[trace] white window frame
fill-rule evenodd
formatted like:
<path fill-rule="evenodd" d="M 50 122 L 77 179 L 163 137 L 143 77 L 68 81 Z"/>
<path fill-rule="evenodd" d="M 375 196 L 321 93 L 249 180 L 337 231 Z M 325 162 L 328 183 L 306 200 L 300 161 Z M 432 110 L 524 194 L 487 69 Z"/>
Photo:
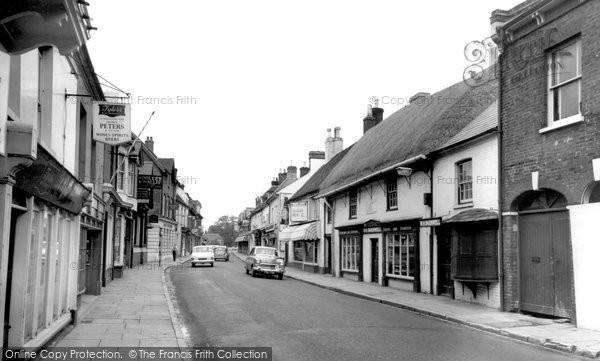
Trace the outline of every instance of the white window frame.
<path fill-rule="evenodd" d="M 387 277 L 408 280 L 414 280 L 414 276 L 410 276 L 410 269 L 411 265 L 410 260 L 410 245 L 411 237 L 413 237 L 413 243 L 417 241 L 415 235 L 410 233 L 391 233 L 386 235 L 386 254 L 385 273 Z M 400 256 L 398 268 L 398 273 L 393 272 L 389 274 L 388 268 L 389 263 L 390 265 L 390 259 L 394 270 L 396 267 L 393 256 L 393 252 L 390 252 L 390 242 L 392 249 L 396 247 L 402 248 L 401 237 L 406 236 L 407 237 L 406 248 L 406 274 L 402 274 L 401 263 L 402 265 L 402 253 L 400 248 Z M 415 272 L 418 272 L 416 265 L 414 266 Z M 414 245 L 412 250 L 415 251 Z"/>
<path fill-rule="evenodd" d="M 577 38 L 577 39 L 565 42 L 558 47 L 549 52 L 547 57 L 548 71 L 547 88 L 548 86 L 548 95 L 547 114 L 548 112 L 547 126 L 538 132 L 543 133 L 559 128 L 584 121 L 581 111 L 581 106 L 582 66 L 582 55 L 581 38 Z M 558 84 L 553 85 L 553 80 L 555 73 L 554 57 L 557 52 L 576 43 L 577 55 L 577 74 L 572 78 L 564 81 Z M 560 95 L 559 90 L 563 87 L 573 83 L 578 82 L 579 93 L 578 97 L 579 101 L 578 108 L 578 113 L 567 117 L 555 120 L 556 116 L 554 109 L 556 98 Z M 560 100 L 558 100 L 560 106 Z"/>
<path fill-rule="evenodd" d="M 352 190 L 348 192 L 348 209 L 349 219 L 353 219 L 357 218 L 358 212 L 358 190 Z M 354 206 L 354 213 L 352 212 L 353 208 Z M 351 199 L 355 198 L 355 200 L 354 201 Z M 355 197 L 352 197 L 354 193 Z"/>
<path fill-rule="evenodd" d="M 129 158 L 126 162 L 127 164 L 126 171 L 127 169 L 127 188 L 126 192 L 128 195 L 133 196 L 135 186 L 134 182 L 135 180 L 135 164 L 131 162 L 129 162 Z"/>
<path fill-rule="evenodd" d="M 342 253 L 341 262 L 342 260 L 342 271 L 351 272 L 358 272 L 358 255 L 359 237 L 355 235 L 350 236 L 345 236 L 341 237 Z M 351 259 L 347 259 L 349 254 L 352 255 Z M 352 250 L 352 253 L 349 252 Z"/>
<path fill-rule="evenodd" d="M 473 163 L 472 159 L 465 159 L 456 163 L 457 188 L 457 203 L 460 205 L 468 204 L 473 202 L 474 187 L 473 180 Z M 466 164 L 470 164 L 470 181 L 464 181 L 462 175 L 463 174 L 462 170 L 462 166 Z M 463 185 L 468 185 L 466 184 L 470 184 L 470 191 L 471 195 L 470 198 L 462 198 L 463 190 Z"/>
<path fill-rule="evenodd" d="M 386 183 L 386 202 L 387 210 L 398 210 L 398 182 L 396 178 L 392 179 L 388 179 Z M 391 195 L 394 194 L 395 200 L 395 205 L 391 205 Z M 390 186 L 394 186 L 395 187 L 391 190 L 390 191 Z"/>

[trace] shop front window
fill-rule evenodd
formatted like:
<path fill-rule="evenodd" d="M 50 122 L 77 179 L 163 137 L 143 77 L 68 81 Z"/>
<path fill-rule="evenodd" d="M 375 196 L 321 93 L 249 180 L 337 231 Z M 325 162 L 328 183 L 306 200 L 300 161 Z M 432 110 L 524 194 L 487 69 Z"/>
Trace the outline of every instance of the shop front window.
<path fill-rule="evenodd" d="M 313 264 L 317 262 L 317 241 L 294 241 L 294 261 L 301 262 L 309 263 Z"/>
<path fill-rule="evenodd" d="M 304 248 L 303 244 L 304 242 L 299 241 L 295 241 L 294 243 L 293 241 L 294 249 L 294 261 L 300 262 L 304 261 L 305 254 L 304 253 Z"/>
<path fill-rule="evenodd" d="M 388 276 L 411 279 L 414 278 L 415 270 L 415 241 L 416 235 L 413 233 L 401 233 L 397 234 L 387 234 L 387 265 L 386 270 Z"/>
<path fill-rule="evenodd" d="M 349 236 L 341 238 L 342 248 L 342 271 L 358 271 L 358 236 Z"/>
<path fill-rule="evenodd" d="M 38 314 L 38 329 L 42 329 L 45 328 L 46 320 L 46 308 L 48 292 L 48 280 L 50 256 L 50 247 L 53 220 L 54 216 L 48 212 L 45 212 L 42 223 L 42 237 L 40 247 L 40 269 L 37 298 Z"/>
<path fill-rule="evenodd" d="M 121 258 L 120 255 L 120 251 L 122 239 L 122 222 L 123 218 L 122 216 L 118 216 L 115 222 L 115 228 L 113 246 L 113 256 L 114 264 L 117 265 L 121 266 L 122 264 Z"/>

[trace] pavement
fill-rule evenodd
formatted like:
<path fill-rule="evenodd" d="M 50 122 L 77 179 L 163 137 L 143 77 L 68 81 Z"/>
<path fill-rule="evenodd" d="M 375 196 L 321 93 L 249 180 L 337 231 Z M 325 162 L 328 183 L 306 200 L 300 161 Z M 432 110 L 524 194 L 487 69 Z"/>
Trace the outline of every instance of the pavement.
<path fill-rule="evenodd" d="M 47 348 L 66 347 L 187 347 L 186 339 L 180 323 L 176 313 L 176 307 L 173 303 L 173 297 L 168 289 L 164 273 L 176 266 L 182 265 L 189 258 L 183 257 L 175 261 L 164 262 L 160 267 L 157 263 L 149 263 L 124 270 L 122 278 L 112 280 L 107 286 L 103 288 L 100 296 L 85 297 L 79 310 L 77 324 L 62 332 Z"/>
<path fill-rule="evenodd" d="M 285 276 L 340 293 L 404 309 L 420 314 L 471 327 L 476 329 L 511 338 L 520 341 L 589 358 L 600 358 L 600 332 L 577 328 L 573 324 L 557 322 L 549 319 L 539 318 L 518 313 L 505 312 L 482 306 L 451 299 L 447 297 L 435 296 L 428 294 L 410 292 L 372 284 L 334 277 L 328 275 L 305 272 L 288 266 Z M 234 256 L 242 259 L 246 256 L 232 252 Z"/>

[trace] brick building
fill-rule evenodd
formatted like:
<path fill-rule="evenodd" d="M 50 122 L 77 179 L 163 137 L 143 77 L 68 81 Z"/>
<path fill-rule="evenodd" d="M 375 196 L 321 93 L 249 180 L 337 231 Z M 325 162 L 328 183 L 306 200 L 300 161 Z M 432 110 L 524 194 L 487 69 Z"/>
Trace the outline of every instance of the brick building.
<path fill-rule="evenodd" d="M 600 169 L 599 161 L 600 153 L 600 1 L 554 0 L 530 0 L 509 11 L 495 11 L 492 15 L 492 28 L 496 29 L 496 39 L 502 54 L 499 58 L 501 139 L 501 195 L 504 278 L 504 310 L 516 310 L 569 318 L 581 327 L 600 329 L 600 319 L 591 306 L 600 300 L 593 290 L 600 270 L 593 256 L 599 252 L 597 239 L 592 239 L 594 222 L 600 215 L 598 204 Z"/>

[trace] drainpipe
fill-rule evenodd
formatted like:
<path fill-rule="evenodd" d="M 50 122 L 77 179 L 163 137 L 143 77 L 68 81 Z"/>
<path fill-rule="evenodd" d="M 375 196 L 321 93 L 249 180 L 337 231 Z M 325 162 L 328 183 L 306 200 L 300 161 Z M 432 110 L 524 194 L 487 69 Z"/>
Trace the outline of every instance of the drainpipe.
<path fill-rule="evenodd" d="M 434 239 L 434 233 L 435 227 L 430 227 L 430 240 L 429 244 L 430 256 L 430 291 L 433 296 L 437 294 L 434 289 L 434 273 L 433 275 L 434 267 L 434 257 L 433 253 Z M 433 164 L 435 163 L 431 159 L 430 164 L 429 174 L 430 178 L 430 188 L 431 196 L 430 213 L 429 217 L 432 218 L 434 217 L 433 207 L 434 201 L 433 184 L 434 168 Z"/>
<path fill-rule="evenodd" d="M 504 311 L 505 304 L 504 299 L 504 283 L 503 260 L 504 256 L 503 247 L 503 219 L 502 215 L 503 209 L 503 191 L 502 162 L 503 158 L 502 149 L 502 139 L 503 137 L 501 112 L 502 106 L 502 94 L 501 90 L 502 76 L 502 61 L 504 57 L 502 52 L 500 52 L 496 63 L 498 80 L 498 93 L 497 97 L 498 107 L 498 185 L 498 243 L 498 261 L 500 304 L 500 311 Z"/>

